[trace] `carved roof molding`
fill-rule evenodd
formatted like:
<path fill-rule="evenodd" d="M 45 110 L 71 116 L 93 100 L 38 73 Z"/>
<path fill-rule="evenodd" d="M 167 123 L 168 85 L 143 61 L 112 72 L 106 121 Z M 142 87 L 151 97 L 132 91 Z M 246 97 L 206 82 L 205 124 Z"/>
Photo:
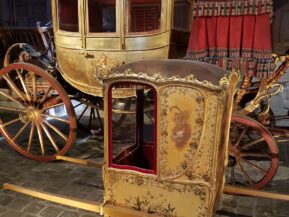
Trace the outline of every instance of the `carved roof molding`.
<path fill-rule="evenodd" d="M 178 75 L 167 77 L 163 76 L 161 72 L 153 75 L 148 75 L 147 73 L 143 72 L 135 72 L 129 68 L 124 71 L 125 72 L 120 72 L 116 71 L 102 78 L 101 80 L 114 79 L 118 78 L 125 79 L 134 79 L 142 81 L 143 80 L 152 81 L 150 82 L 156 83 L 177 82 L 181 82 L 195 84 L 206 87 L 211 89 L 218 90 L 226 89 L 230 82 L 231 76 L 239 76 L 237 71 L 232 71 L 231 74 L 228 74 L 221 78 L 218 84 L 214 84 L 211 82 L 206 80 L 200 81 L 192 74 L 189 75 L 185 77 L 182 77 Z"/>

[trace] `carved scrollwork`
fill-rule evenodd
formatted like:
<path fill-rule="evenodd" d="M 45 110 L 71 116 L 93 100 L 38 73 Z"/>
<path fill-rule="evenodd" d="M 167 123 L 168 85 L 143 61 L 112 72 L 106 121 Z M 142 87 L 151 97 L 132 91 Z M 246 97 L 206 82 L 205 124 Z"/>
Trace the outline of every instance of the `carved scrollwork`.
<path fill-rule="evenodd" d="M 123 72 L 114 72 L 103 78 L 119 78 L 117 77 L 126 78 L 145 79 L 154 82 L 158 83 L 162 83 L 172 81 L 176 81 L 190 83 L 199 85 L 204 86 L 208 88 L 218 90 L 225 89 L 229 84 L 229 78 L 227 75 L 222 78 L 219 83 L 220 84 L 214 84 L 211 82 L 206 80 L 202 81 L 200 81 L 192 74 L 189 75 L 185 77 L 182 77 L 178 75 L 174 76 L 168 77 L 163 76 L 161 72 L 157 73 L 153 75 L 149 75 L 144 72 L 135 72 L 131 69 L 128 69 Z M 181 74 L 179 73 L 175 72 L 177 73 L 175 74 Z"/>
<path fill-rule="evenodd" d="M 121 65 L 120 61 L 117 60 L 107 56 L 108 55 L 102 54 L 96 58 L 95 57 L 91 59 L 91 63 L 94 68 L 96 71 L 95 75 L 94 77 L 98 80 L 100 81 L 108 76 L 108 75 L 112 70 Z"/>

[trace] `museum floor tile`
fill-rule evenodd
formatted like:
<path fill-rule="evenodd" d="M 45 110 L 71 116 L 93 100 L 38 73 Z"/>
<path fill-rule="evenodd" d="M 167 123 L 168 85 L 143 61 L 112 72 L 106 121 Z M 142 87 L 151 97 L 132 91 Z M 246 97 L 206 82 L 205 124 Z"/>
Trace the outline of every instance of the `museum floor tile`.
<path fill-rule="evenodd" d="M 0 187 L 5 183 L 17 184 L 21 186 L 30 187 L 49 192 L 74 197 L 101 202 L 103 193 L 101 170 L 93 167 L 83 166 L 60 161 L 45 163 L 36 162 L 25 158 L 19 155 L 11 149 L 4 139 L 1 136 L 0 143 Z M 95 213 L 81 210 L 31 197 L 0 188 L 0 217 L 87 217 L 100 216 Z M 267 199 L 263 199 L 257 198 L 225 195 L 215 216 L 216 217 L 289 217 L 289 202 Z M 79 129 L 78 138 L 75 142 L 72 148 L 68 151 L 67 156 L 71 156 L 82 159 L 92 159 L 96 161 L 101 161 L 103 153 L 103 140 L 102 136 L 91 136 L 83 130 Z M 289 167 L 280 162 L 278 172 L 273 180 L 265 190 L 289 194 Z"/>

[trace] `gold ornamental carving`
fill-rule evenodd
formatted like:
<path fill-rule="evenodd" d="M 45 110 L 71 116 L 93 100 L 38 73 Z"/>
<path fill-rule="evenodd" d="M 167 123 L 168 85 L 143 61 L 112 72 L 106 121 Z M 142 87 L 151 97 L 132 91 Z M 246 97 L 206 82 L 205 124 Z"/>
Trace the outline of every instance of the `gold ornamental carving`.
<path fill-rule="evenodd" d="M 159 83 L 170 82 L 175 81 L 182 82 L 199 85 L 202 86 L 212 89 L 217 90 L 221 90 L 226 88 L 229 84 L 229 79 L 227 75 L 226 75 L 220 80 L 219 84 L 214 84 L 211 82 L 206 80 L 202 81 L 200 81 L 192 74 L 189 75 L 185 77 L 181 77 L 178 72 L 176 72 L 176 76 L 167 77 L 163 76 L 161 72 L 157 73 L 153 75 L 148 75 L 147 73 L 143 72 L 135 72 L 131 69 L 127 69 L 123 72 L 120 72 L 116 71 L 102 78 L 134 78 L 142 80 L 143 79 L 150 80 L 148 81 Z"/>
<path fill-rule="evenodd" d="M 194 210 L 197 217 L 208 216 L 209 211 L 207 207 L 209 201 L 208 200 L 211 191 L 208 187 L 208 184 L 204 182 L 192 183 L 185 184 L 176 182 L 172 182 L 159 179 L 155 179 L 154 177 L 144 176 L 130 172 L 117 172 L 113 170 L 106 170 L 105 172 L 107 175 L 106 184 L 108 191 L 106 191 L 106 203 L 111 203 L 116 205 L 116 201 L 120 202 L 118 196 L 115 185 L 124 185 L 128 186 L 128 190 L 134 186 L 138 186 L 145 190 L 141 192 L 135 192 L 132 195 L 124 196 L 121 202 L 127 206 L 134 210 L 147 212 L 148 214 L 158 213 L 162 216 L 173 217 L 185 217 L 179 214 L 180 210 L 174 206 L 173 199 L 168 197 L 169 193 L 176 192 L 183 194 L 193 194 L 198 201 L 198 206 Z"/>
<path fill-rule="evenodd" d="M 175 86 L 174 87 L 166 88 L 161 91 L 162 98 L 161 99 L 161 128 L 160 136 L 161 134 L 160 147 L 160 174 L 163 179 L 175 179 L 187 173 L 191 164 L 192 160 L 197 153 L 198 153 L 200 141 L 202 138 L 203 127 L 205 114 L 205 97 L 202 92 L 198 89 L 193 88 L 188 91 L 188 89 L 183 87 Z M 196 104 L 199 104 L 192 111 L 183 113 L 177 112 L 176 106 L 170 106 L 169 99 L 175 96 L 187 96 L 195 100 Z M 175 145 L 178 149 L 186 149 L 184 153 L 183 160 L 180 164 L 175 167 L 168 167 L 169 163 L 169 155 L 168 151 L 169 147 L 169 140 L 172 140 Z M 173 123 L 172 132 L 169 132 L 169 123 L 168 116 L 171 114 L 173 118 Z M 192 116 L 191 120 L 193 121 L 195 127 L 191 128 L 192 124 L 188 122 L 190 116 Z M 187 138 L 179 137 L 181 133 L 189 134 Z M 182 122 L 179 118 L 183 119 L 186 117 L 186 120 Z M 189 173 L 187 178 L 191 179 Z M 180 117 L 181 113 L 185 117 Z M 185 143 L 189 143 L 189 145 L 184 145 Z M 172 137 L 168 137 L 169 134 Z"/>
<path fill-rule="evenodd" d="M 93 67 L 96 71 L 94 76 L 97 80 L 101 81 L 102 79 L 107 77 L 109 73 L 110 72 L 117 67 L 121 65 L 119 61 L 108 56 L 103 53 L 99 56 L 97 58 L 93 56 L 87 56 L 87 58 L 89 58 Z"/>

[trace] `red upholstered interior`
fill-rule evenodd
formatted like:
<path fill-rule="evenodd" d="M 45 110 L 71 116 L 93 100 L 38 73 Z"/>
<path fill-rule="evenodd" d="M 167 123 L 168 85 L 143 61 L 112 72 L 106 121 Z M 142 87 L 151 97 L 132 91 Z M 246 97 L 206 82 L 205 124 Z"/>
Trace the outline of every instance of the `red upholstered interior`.
<path fill-rule="evenodd" d="M 161 0 L 150 0 L 146 1 L 142 0 L 131 0 L 130 3 L 131 11 L 130 9 L 131 15 L 131 27 L 130 31 L 133 32 L 137 32 L 152 31 L 160 28 L 160 23 L 161 2 Z"/>
<path fill-rule="evenodd" d="M 91 32 L 115 32 L 116 30 L 116 19 L 115 15 L 116 11 L 115 10 L 116 4 L 115 0 L 88 0 L 89 30 Z"/>
<path fill-rule="evenodd" d="M 133 4 L 155 4 L 156 3 L 158 4 L 162 1 L 160 0 L 131 0 L 130 3 Z"/>
<path fill-rule="evenodd" d="M 115 4 L 115 0 L 99 0 L 96 2 L 103 4 Z"/>
<path fill-rule="evenodd" d="M 66 31 L 77 32 L 79 31 L 78 18 L 78 1 L 76 0 L 59 0 L 58 5 L 59 26 L 60 29 Z"/>
<path fill-rule="evenodd" d="M 154 145 L 152 144 L 144 144 L 143 146 L 139 146 L 135 145 L 131 146 L 124 150 L 117 156 L 113 159 L 113 163 L 115 164 L 122 165 L 131 166 L 144 169 L 151 170 L 153 169 L 154 165 Z"/>

